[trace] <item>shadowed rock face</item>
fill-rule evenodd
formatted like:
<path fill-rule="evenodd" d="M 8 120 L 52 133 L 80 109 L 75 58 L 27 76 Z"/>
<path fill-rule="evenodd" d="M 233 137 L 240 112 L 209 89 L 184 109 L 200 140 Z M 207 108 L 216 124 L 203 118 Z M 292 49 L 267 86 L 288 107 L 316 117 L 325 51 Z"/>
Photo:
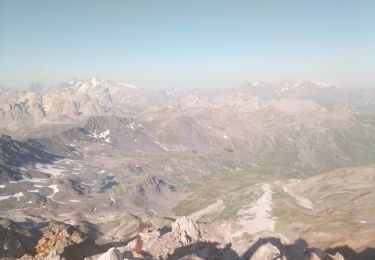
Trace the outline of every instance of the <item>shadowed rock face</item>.
<path fill-rule="evenodd" d="M 138 186 L 138 190 L 141 195 L 143 196 L 147 196 L 147 194 L 152 193 L 158 193 L 171 192 L 175 192 L 176 190 L 174 186 L 169 184 L 167 184 L 167 182 L 161 178 L 159 178 L 154 176 L 152 177 L 143 183 Z"/>
<path fill-rule="evenodd" d="M 27 228 L 23 227 L 20 223 L 16 223 L 11 220 L 3 218 L 0 218 L 0 244 L 2 245 L 0 248 L 0 257 L 20 257 L 27 253 L 35 253 L 35 246 L 38 240 L 41 236 L 41 232 L 37 229 L 31 228 Z"/>
<path fill-rule="evenodd" d="M 78 257 L 83 249 L 78 246 L 87 241 L 87 237 L 76 227 L 62 223 L 58 223 L 53 221 L 49 223 L 43 223 L 39 224 L 27 223 L 17 224 L 6 219 L 1 219 L 0 224 L 0 241 L 3 245 L 0 249 L 0 257 L 22 257 L 22 259 L 33 259 L 37 260 L 42 259 L 59 259 L 69 253 L 72 247 L 77 247 L 76 253 Z"/>
<path fill-rule="evenodd" d="M 57 159 L 61 157 L 51 153 L 47 152 L 47 148 L 40 143 L 36 140 L 32 140 L 20 141 L 12 139 L 9 135 L 2 135 L 0 138 L 0 179 L 10 179 L 17 180 L 21 179 L 21 175 L 19 173 L 18 168 L 23 167 L 37 163 L 50 163 Z"/>
<path fill-rule="evenodd" d="M 77 177 L 73 177 L 68 179 L 70 183 L 71 187 L 74 191 L 80 195 L 88 194 L 91 192 L 84 186 L 86 185 L 82 185 L 82 181 Z"/>
<path fill-rule="evenodd" d="M 19 257 L 23 256 L 26 252 L 24 248 L 23 249 L 22 241 L 10 230 L 1 226 L 0 227 L 0 244 L 1 242 L 2 246 L 0 249 L 0 257 Z"/>
<path fill-rule="evenodd" d="M 127 166 L 130 172 L 136 174 L 142 174 L 144 171 L 142 167 L 137 165 L 133 162 L 131 164 L 130 162 Z"/>
<path fill-rule="evenodd" d="M 42 162 L 47 163 L 59 158 L 59 157 L 50 153 L 46 152 L 46 147 L 44 147 L 39 143 L 35 141 L 27 140 L 23 142 L 12 139 L 9 135 L 2 135 L 0 138 L 0 163 L 8 166 L 12 166 L 19 167 L 24 166 L 30 163 Z"/>

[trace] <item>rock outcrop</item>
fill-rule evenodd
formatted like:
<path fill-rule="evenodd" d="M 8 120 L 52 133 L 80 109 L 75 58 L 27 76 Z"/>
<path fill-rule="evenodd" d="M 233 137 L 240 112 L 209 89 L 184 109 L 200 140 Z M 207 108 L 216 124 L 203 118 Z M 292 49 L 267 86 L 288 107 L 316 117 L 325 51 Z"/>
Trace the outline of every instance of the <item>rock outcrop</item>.
<path fill-rule="evenodd" d="M 38 255 L 47 255 L 51 252 L 56 252 L 57 255 L 63 255 L 65 248 L 72 245 L 78 245 L 84 241 L 84 236 L 77 229 L 70 225 L 59 224 L 55 223 L 51 223 L 41 239 L 39 240 L 37 245 L 35 249 Z"/>
<path fill-rule="evenodd" d="M 0 258 L 7 257 L 11 259 L 19 257 L 23 260 L 67 260 L 71 259 L 102 260 L 145 259 L 173 260 L 182 259 L 217 259 L 240 260 L 244 259 L 253 260 L 271 260 L 275 259 L 286 260 L 292 259 L 299 260 L 345 260 L 339 252 L 333 255 L 316 248 L 307 248 L 307 244 L 301 239 L 292 243 L 284 236 L 271 232 L 261 233 L 255 236 L 244 252 L 240 254 L 233 249 L 231 243 L 223 244 L 212 239 L 211 234 L 202 231 L 195 221 L 186 217 L 179 217 L 172 223 L 170 228 L 158 226 L 154 218 L 149 216 L 140 219 L 136 237 L 125 245 L 117 248 L 111 243 L 104 246 L 96 244 L 88 238 L 75 226 L 51 221 L 48 226 L 37 229 L 43 235 L 36 244 L 34 253 L 28 250 L 24 240 L 20 239 L 23 230 L 11 221 L 4 219 L 0 220 L 0 241 L 3 245 L 0 249 Z"/>
<path fill-rule="evenodd" d="M 196 223 L 191 219 L 187 218 L 184 216 L 176 219 L 176 220 L 172 225 L 172 233 L 176 235 L 183 246 L 190 244 L 195 243 L 201 240 L 202 238 L 201 233 Z"/>
<path fill-rule="evenodd" d="M 123 256 L 130 259 L 135 257 L 149 259 L 220 259 L 226 249 L 230 249 L 230 245 L 226 245 L 211 241 L 202 235 L 199 226 L 191 219 L 184 217 L 179 217 L 171 226 L 170 232 L 162 232 L 162 228 L 155 226 L 149 228 L 147 234 L 144 228 L 141 235 L 142 241 L 142 250 L 137 250 L 137 253 L 133 249 L 137 247 L 137 243 L 135 240 L 130 242 L 124 249 L 126 252 Z"/>
<path fill-rule="evenodd" d="M 34 247 L 37 242 L 38 238 L 38 234 L 37 230 L 33 229 L 27 229 L 22 227 L 16 223 L 11 220 L 3 218 L 0 218 L 0 258 L 7 257 L 20 257 L 27 253 L 31 253 L 34 251 Z"/>
<path fill-rule="evenodd" d="M 122 260 L 124 259 L 122 256 L 121 252 L 117 249 L 112 247 L 108 251 L 103 254 L 97 255 L 92 257 L 88 257 L 84 259 L 86 260 Z"/>

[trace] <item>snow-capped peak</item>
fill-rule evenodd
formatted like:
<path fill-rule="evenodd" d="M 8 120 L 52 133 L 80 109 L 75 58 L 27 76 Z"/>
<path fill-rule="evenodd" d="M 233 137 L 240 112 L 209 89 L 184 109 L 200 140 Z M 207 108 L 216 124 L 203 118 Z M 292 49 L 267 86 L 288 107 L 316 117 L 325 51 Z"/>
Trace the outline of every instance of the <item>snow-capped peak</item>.
<path fill-rule="evenodd" d="M 116 83 L 119 85 L 123 87 L 134 89 L 137 89 L 138 87 L 136 85 L 127 83 Z"/>
<path fill-rule="evenodd" d="M 93 79 L 92 77 L 90 81 L 92 86 L 95 87 L 99 84 L 100 84 L 100 80 L 96 79 L 98 78 L 93 77 Z"/>

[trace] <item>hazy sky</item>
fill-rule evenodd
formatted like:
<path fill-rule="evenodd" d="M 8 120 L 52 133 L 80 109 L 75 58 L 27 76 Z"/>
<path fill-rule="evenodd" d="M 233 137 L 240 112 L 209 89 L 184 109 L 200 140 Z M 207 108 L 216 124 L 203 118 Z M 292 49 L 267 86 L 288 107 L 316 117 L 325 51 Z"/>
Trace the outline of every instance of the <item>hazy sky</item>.
<path fill-rule="evenodd" d="M 148 88 L 160 88 L 229 87 L 245 80 L 255 81 L 266 80 L 274 81 L 286 78 L 313 80 L 360 86 L 375 86 L 375 1 L 298 0 L 294 1 L 272 0 L 247 1 L 191 0 L 156 1 L 72 0 L 57 1 L 49 0 L 0 0 L 0 84 L 13 87 L 23 87 L 34 81 L 51 84 L 75 78 L 88 78 L 94 76 L 105 79 L 129 82 Z"/>

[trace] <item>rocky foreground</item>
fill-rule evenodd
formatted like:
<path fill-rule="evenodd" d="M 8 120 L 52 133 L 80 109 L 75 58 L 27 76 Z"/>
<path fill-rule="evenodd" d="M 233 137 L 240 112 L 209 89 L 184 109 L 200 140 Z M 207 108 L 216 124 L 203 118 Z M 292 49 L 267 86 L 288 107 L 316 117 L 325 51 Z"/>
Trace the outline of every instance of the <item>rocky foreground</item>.
<path fill-rule="evenodd" d="M 138 229 L 129 240 L 116 243 L 96 243 L 94 234 L 86 227 L 68 225 L 63 223 L 52 222 L 33 226 L 22 223 L 15 223 L 6 219 L 1 219 L 0 224 L 0 255 L 1 259 L 41 260 L 45 259 L 54 260 L 67 259 L 106 260 L 129 259 L 254 259 L 332 259 L 345 259 L 340 253 L 330 254 L 316 248 L 307 248 L 301 243 L 288 241 L 288 239 L 276 233 L 260 233 L 256 235 L 246 249 L 240 254 L 233 249 L 231 244 L 224 244 L 214 240 L 208 231 L 189 218 L 181 217 L 175 220 L 170 226 L 159 227 L 150 216 L 140 217 Z"/>

